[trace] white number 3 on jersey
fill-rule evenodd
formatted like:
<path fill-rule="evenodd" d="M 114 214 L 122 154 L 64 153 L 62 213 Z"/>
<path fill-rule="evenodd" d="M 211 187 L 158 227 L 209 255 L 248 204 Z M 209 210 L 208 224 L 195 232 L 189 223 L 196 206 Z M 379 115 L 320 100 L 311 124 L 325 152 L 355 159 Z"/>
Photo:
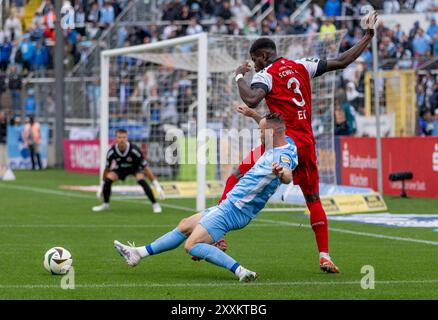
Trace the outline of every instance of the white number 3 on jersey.
<path fill-rule="evenodd" d="M 290 78 L 287 84 L 287 88 L 290 89 L 292 88 L 292 84 L 295 83 L 296 85 L 295 90 L 294 88 L 294 93 L 300 95 L 301 99 L 301 101 L 299 101 L 295 98 L 292 99 L 292 100 L 297 106 L 302 107 L 305 105 L 305 101 L 302 94 L 300 90 L 300 84 L 298 80 L 296 78 L 292 77 L 293 78 Z"/>

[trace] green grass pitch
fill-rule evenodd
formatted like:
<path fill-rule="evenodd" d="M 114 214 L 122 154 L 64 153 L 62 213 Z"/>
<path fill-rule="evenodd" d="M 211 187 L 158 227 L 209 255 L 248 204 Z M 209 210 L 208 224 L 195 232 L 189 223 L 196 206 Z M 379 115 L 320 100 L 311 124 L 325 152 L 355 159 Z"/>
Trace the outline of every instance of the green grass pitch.
<path fill-rule="evenodd" d="M 331 255 L 341 269 L 341 274 L 324 274 L 319 269 L 317 252 L 313 232 L 308 226 L 308 217 L 298 213 L 281 213 L 263 212 L 245 229 L 229 233 L 226 237 L 229 243 L 228 253 L 243 265 L 259 273 L 260 277 L 255 283 L 240 284 L 229 271 L 204 262 L 193 262 L 182 247 L 170 252 L 148 258 L 134 269 L 129 269 L 114 249 L 112 243 L 114 239 L 124 242 L 133 241 L 138 245 L 146 244 L 174 227 L 180 219 L 192 213 L 195 206 L 194 200 L 165 200 L 163 214 L 153 214 L 146 198 L 131 200 L 114 196 L 110 212 L 92 213 L 91 207 L 99 203 L 94 194 L 59 189 L 59 185 L 96 185 L 96 176 L 65 173 L 56 169 L 39 172 L 15 172 L 18 180 L 11 182 L 0 182 L 0 299 L 438 299 L 438 233 L 429 229 L 395 228 L 329 221 Z M 75 272 L 75 290 L 65 290 L 60 287 L 62 276 L 53 276 L 46 272 L 42 264 L 45 251 L 54 246 L 62 246 L 70 250 L 73 256 Z M 386 197 L 389 211 L 395 213 L 438 213 L 438 199 L 405 199 Z M 372 265 L 375 271 L 375 289 L 361 289 L 361 268 L 365 265 Z M 429 241 L 415 243 L 415 239 Z"/>

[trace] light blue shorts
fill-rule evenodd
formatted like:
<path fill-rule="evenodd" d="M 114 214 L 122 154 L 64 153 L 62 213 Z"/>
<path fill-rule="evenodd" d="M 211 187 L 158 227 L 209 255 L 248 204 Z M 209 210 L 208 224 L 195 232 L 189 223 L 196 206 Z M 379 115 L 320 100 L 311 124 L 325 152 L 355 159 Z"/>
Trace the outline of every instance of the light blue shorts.
<path fill-rule="evenodd" d="M 223 237 L 227 232 L 244 228 L 252 219 L 244 214 L 236 207 L 230 202 L 226 199 L 220 204 L 216 206 L 208 208 L 204 210 L 203 215 L 199 223 L 201 225 L 206 229 L 212 238 L 214 242 L 216 242 L 223 238 Z"/>

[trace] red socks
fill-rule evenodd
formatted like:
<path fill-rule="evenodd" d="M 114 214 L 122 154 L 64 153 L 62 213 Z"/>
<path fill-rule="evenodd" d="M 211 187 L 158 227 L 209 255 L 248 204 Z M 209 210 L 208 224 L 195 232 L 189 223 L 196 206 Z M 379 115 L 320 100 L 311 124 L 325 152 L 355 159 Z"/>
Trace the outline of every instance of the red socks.
<path fill-rule="evenodd" d="M 313 202 L 307 203 L 307 205 L 310 211 L 310 222 L 315 235 L 316 240 L 319 252 L 323 252 L 328 253 L 328 225 L 326 215 L 320 200 L 318 200 Z"/>

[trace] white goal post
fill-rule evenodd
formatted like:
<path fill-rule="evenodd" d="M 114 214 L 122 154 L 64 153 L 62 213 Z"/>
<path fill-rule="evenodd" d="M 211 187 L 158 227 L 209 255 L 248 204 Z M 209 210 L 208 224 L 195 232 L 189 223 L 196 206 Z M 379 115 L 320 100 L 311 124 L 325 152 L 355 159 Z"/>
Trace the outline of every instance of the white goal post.
<path fill-rule="evenodd" d="M 249 49 L 252 42 L 260 36 L 241 36 L 200 33 L 193 35 L 141 45 L 106 50 L 101 53 L 100 77 L 101 85 L 100 132 L 100 180 L 104 171 L 106 151 L 116 128 L 128 128 L 129 140 L 133 131 L 133 141 L 144 145 L 144 150 L 154 172 L 165 179 L 191 182 L 196 177 L 196 210 L 200 211 L 206 208 L 206 200 L 211 190 L 218 191 L 209 181 L 224 181 L 250 150 L 259 144 L 258 136 L 252 135 L 248 143 L 243 136 L 243 131 L 258 132 L 258 127 L 253 120 L 239 114 L 234 110 L 242 101 L 234 81 L 235 69 L 246 60 L 250 60 Z M 334 119 L 335 73 L 330 73 L 312 80 L 312 125 L 316 139 L 321 183 L 336 184 L 336 171 L 334 145 Z M 341 39 L 346 33 L 342 30 L 332 34 L 281 35 L 269 36 L 276 43 L 279 56 L 295 59 L 310 57 L 331 58 L 338 54 Z M 163 155 L 168 149 L 167 133 L 177 129 L 184 134 L 178 142 L 177 154 L 179 162 L 181 150 L 193 161 L 182 161 L 172 165 Z M 293 188 L 282 186 L 269 202 L 291 207 L 294 200 L 302 196 Z M 267 113 L 267 107 L 263 101 L 257 109 L 260 113 Z M 252 69 L 245 78 L 249 81 L 254 73 Z M 227 140 L 223 138 L 223 130 L 228 132 Z M 194 183 L 187 188 L 195 189 Z"/>
<path fill-rule="evenodd" d="M 205 209 L 206 194 L 205 196 L 206 174 L 205 168 L 206 158 L 205 151 L 202 152 L 206 139 L 205 134 L 205 130 L 207 126 L 207 54 L 208 50 L 207 43 L 207 33 L 200 33 L 194 35 L 167 40 L 154 43 L 124 48 L 106 50 L 101 53 L 101 104 L 100 137 L 101 157 L 100 166 L 100 177 L 102 177 L 105 168 L 106 158 L 106 151 L 108 148 L 109 134 L 108 130 L 109 114 L 108 106 L 109 88 L 109 58 L 120 55 L 140 53 L 162 47 L 166 47 L 188 43 L 197 43 L 198 49 L 198 79 L 197 83 L 198 91 L 197 104 L 198 108 L 197 117 L 197 138 L 198 144 L 197 153 L 197 157 L 199 164 L 197 164 L 197 193 L 196 210 L 200 211 Z"/>

